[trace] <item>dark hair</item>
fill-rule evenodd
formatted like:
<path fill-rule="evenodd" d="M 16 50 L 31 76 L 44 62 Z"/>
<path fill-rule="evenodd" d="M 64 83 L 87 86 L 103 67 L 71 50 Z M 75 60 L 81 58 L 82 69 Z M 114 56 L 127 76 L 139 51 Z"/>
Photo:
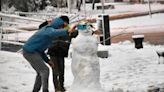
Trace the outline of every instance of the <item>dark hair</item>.
<path fill-rule="evenodd" d="M 68 16 L 61 16 L 60 18 L 65 22 L 69 24 L 69 20 Z"/>

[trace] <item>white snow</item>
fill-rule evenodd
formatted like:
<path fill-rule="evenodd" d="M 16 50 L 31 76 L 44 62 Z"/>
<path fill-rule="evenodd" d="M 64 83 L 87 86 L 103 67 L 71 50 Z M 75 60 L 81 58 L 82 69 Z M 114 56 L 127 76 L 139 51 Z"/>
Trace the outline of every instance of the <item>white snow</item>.
<path fill-rule="evenodd" d="M 112 90 L 112 89 L 116 90 L 117 88 L 121 88 L 124 90 L 130 90 L 134 92 L 142 92 L 147 89 L 148 86 L 153 85 L 157 85 L 163 83 L 164 83 L 164 64 L 158 64 L 159 59 L 156 53 L 156 50 L 164 49 L 164 45 L 150 45 L 146 43 L 144 43 L 144 48 L 139 50 L 134 48 L 134 43 L 131 43 L 128 41 L 117 44 L 113 44 L 110 46 L 105 46 L 100 45 L 99 48 L 108 48 L 109 54 L 109 58 L 104 59 L 100 58 L 99 57 L 100 65 L 100 79 L 102 87 L 106 90 Z M 36 75 L 34 71 L 28 63 L 22 56 L 20 53 L 14 53 L 2 51 L 0 51 L 0 59 L 1 57 L 0 66 L 0 92 L 30 92 L 32 89 L 34 81 L 35 75 Z M 71 60 L 70 58 L 66 58 L 65 65 L 65 85 L 68 90 L 73 81 L 73 76 L 71 70 Z M 50 92 L 54 90 L 51 77 L 53 75 L 50 75 Z"/>
<path fill-rule="evenodd" d="M 132 38 L 144 38 L 144 35 L 133 35 Z"/>
<path fill-rule="evenodd" d="M 119 87 L 125 91 L 130 90 L 130 92 L 145 92 L 148 86 L 155 85 L 155 86 L 159 84 L 164 83 L 164 64 L 158 64 L 159 59 L 161 63 L 164 59 L 157 56 L 156 51 L 164 51 L 164 45 L 151 45 L 144 42 L 144 49 L 135 49 L 134 44 L 128 41 L 124 41 L 126 42 L 122 42 L 108 46 L 99 45 L 98 48 L 100 50 L 109 50 L 109 58 L 104 59 L 100 58 L 98 59 L 100 64 L 100 82 L 103 89 L 108 91 L 111 90 L 117 90 Z M 20 53 L 13 53 L 4 51 L 0 51 L 0 92 L 31 92 L 35 78 L 35 72 L 26 60 L 22 56 Z M 158 14 L 154 14 L 151 19 L 150 16 L 146 16 L 126 19 L 118 20 L 114 21 L 110 21 L 111 33 L 114 34 L 118 34 L 124 32 L 137 32 L 135 33 L 142 32 L 154 32 L 154 29 L 159 29 L 155 32 L 164 32 L 164 14 L 160 13 Z M 122 5 L 124 6 L 115 5 L 116 9 L 112 10 L 105 10 L 106 13 L 112 14 L 124 12 L 133 12 L 148 11 L 148 7 L 147 4 L 137 4 L 133 5 Z M 73 77 L 71 69 L 72 58 L 65 58 L 65 85 L 66 89 L 69 89 L 73 82 Z M 18 39 L 21 41 L 26 41 L 32 34 L 37 31 L 32 31 L 30 32 L 26 32 L 10 34 L 6 36 L 9 40 Z M 153 10 L 163 9 L 164 7 L 162 4 L 155 4 L 151 6 Z M 52 76 L 50 73 L 50 87 L 49 85 L 50 92 L 54 92 L 52 81 Z M 89 14 L 93 14 L 97 15 L 102 11 L 92 11 L 87 8 Z M 29 27 L 36 29 L 35 25 L 31 24 L 22 28 L 30 28 Z M 25 20 L 21 23 L 24 24 Z M 83 11 L 81 13 L 85 14 Z M 17 17 L 12 15 L 10 16 Z M 93 16 L 88 16 L 91 17 Z"/>

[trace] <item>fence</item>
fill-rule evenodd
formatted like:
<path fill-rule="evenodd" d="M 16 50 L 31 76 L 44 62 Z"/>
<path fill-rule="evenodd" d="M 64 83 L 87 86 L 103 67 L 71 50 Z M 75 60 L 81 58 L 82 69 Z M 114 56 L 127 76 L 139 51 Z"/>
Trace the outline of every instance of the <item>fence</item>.
<path fill-rule="evenodd" d="M 19 45 L 23 45 L 23 43 L 19 42 L 18 33 L 27 31 L 29 30 L 22 30 L 17 28 L 16 26 L 23 24 L 21 23 L 28 24 L 33 22 L 37 23 L 35 22 L 40 23 L 44 21 L 45 20 L 40 19 L 36 19 L 32 18 L 24 17 L 12 14 L 10 14 L 0 13 L 0 19 L 1 17 L 0 24 L 0 49 L 2 49 L 2 44 L 6 44 Z M 13 39 L 9 39 L 8 36 L 10 34 L 14 34 L 13 37 L 14 35 Z"/>
<path fill-rule="evenodd" d="M 56 17 L 61 15 L 65 15 L 69 16 L 71 22 L 77 22 L 75 21 L 79 20 L 79 15 L 71 14 L 65 14 L 59 13 L 53 14 L 48 13 L 44 14 L 46 13 L 42 13 L 26 12 L 17 12 L 13 13 L 9 12 L 1 13 L 0 11 L 0 19 L 1 17 L 0 24 L 0 48 L 1 50 L 2 46 L 3 43 L 8 44 L 19 45 L 23 45 L 20 40 L 18 36 L 19 36 L 19 33 L 28 31 L 30 30 L 23 30 L 18 28 L 17 26 L 20 25 L 25 24 L 29 25 L 27 24 L 32 24 L 36 23 L 39 24 L 44 21 L 46 21 L 43 19 L 49 18 L 51 16 Z M 8 35 L 10 34 L 15 34 L 13 38 L 14 39 L 9 39 Z M 42 16 L 45 18 L 36 19 L 38 18 L 30 18 L 34 16 L 41 16 L 42 18 Z M 19 16 L 21 15 L 26 15 L 24 16 Z"/>

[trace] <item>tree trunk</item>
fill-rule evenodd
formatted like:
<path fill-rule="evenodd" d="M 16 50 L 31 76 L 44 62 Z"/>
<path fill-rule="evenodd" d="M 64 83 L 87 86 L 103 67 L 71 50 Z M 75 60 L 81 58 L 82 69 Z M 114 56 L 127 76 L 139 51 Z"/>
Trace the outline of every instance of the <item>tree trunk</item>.
<path fill-rule="evenodd" d="M 59 0 L 61 1 L 57 1 L 57 7 L 61 8 L 62 7 L 66 7 L 67 5 L 67 0 Z"/>
<path fill-rule="evenodd" d="M 1 0 L 0 1 L 0 12 L 1 10 L 2 5 Z"/>
<path fill-rule="evenodd" d="M 40 9 L 42 10 L 45 9 L 46 5 L 46 1 L 44 0 L 42 0 L 41 3 Z"/>

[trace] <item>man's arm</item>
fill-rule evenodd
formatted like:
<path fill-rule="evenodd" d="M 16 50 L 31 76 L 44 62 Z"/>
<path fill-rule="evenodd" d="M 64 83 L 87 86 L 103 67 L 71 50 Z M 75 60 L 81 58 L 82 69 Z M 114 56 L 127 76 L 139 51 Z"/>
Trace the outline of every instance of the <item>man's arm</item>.
<path fill-rule="evenodd" d="M 47 30 L 46 33 L 49 37 L 57 37 L 61 36 L 70 35 L 68 34 L 74 32 L 74 31 L 76 27 L 76 25 L 74 25 L 68 29 L 56 29 L 49 27 L 45 30 Z"/>
<path fill-rule="evenodd" d="M 43 22 L 43 23 L 39 25 L 39 29 L 40 29 L 45 26 L 48 25 L 48 21 L 47 21 Z"/>
<path fill-rule="evenodd" d="M 68 31 L 65 29 L 59 29 L 47 28 L 46 31 L 47 29 L 46 35 L 50 36 L 48 37 L 54 37 L 52 38 L 56 37 L 68 35 Z"/>

